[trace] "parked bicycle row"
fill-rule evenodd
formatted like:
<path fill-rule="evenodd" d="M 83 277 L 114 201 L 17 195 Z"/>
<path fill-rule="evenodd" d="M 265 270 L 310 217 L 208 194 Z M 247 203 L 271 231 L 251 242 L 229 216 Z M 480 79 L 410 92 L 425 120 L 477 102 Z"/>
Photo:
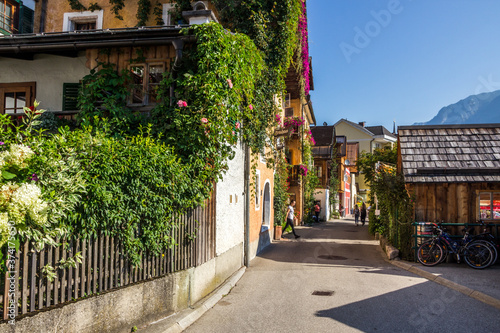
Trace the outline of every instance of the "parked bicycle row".
<path fill-rule="evenodd" d="M 471 267 L 477 269 L 483 269 L 488 267 L 497 262 L 500 246 L 493 235 L 487 229 L 487 225 L 479 221 L 483 228 L 482 232 L 477 235 L 473 235 L 473 228 L 466 228 L 462 229 L 463 237 L 459 239 L 453 239 L 452 237 L 441 224 L 432 223 L 434 237 L 430 240 L 425 242 L 418 247 L 417 254 L 417 258 L 420 263 L 425 266 L 434 266 L 446 260 L 449 254 L 454 255 L 457 262 L 459 263 L 463 260 Z"/>

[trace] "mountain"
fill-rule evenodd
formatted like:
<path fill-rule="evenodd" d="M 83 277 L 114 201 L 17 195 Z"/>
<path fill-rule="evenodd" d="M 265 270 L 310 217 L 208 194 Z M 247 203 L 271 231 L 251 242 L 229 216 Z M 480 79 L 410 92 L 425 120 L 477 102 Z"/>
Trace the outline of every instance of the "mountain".
<path fill-rule="evenodd" d="M 427 122 L 415 124 L 418 125 L 455 124 L 469 124 L 492 123 L 500 123 L 500 90 L 476 95 L 472 95 L 454 104 L 442 108 L 434 118 Z"/>

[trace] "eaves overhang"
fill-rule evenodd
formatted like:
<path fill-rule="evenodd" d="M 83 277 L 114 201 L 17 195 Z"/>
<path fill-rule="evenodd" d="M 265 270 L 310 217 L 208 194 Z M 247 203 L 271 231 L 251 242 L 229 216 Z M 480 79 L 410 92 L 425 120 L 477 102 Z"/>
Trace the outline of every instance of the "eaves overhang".
<path fill-rule="evenodd" d="M 180 41 L 187 42 L 196 40 L 194 36 L 181 34 L 181 27 L 142 27 L 138 28 L 112 29 L 50 33 L 0 36 L 0 56 L 15 57 L 19 55 L 61 51 L 61 52 L 78 51 L 97 48 L 127 47 L 135 47 L 153 45 L 171 44 L 176 41 Z"/>

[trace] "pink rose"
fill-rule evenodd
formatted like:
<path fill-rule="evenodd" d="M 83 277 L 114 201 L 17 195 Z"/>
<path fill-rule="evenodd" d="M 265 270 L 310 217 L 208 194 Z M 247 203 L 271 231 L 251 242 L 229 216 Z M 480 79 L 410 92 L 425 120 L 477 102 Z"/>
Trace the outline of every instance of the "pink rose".
<path fill-rule="evenodd" d="M 235 132 L 233 130 L 232 133 L 233 137 L 235 134 Z"/>
<path fill-rule="evenodd" d="M 178 106 L 181 107 L 187 107 L 187 102 L 182 100 L 179 100 L 177 103 Z"/>
<path fill-rule="evenodd" d="M 249 108 L 251 110 L 253 110 L 253 107 L 250 103 Z"/>
<path fill-rule="evenodd" d="M 208 123 L 208 119 L 206 118 L 201 118 L 201 122 L 205 124 Z"/>
<path fill-rule="evenodd" d="M 233 86 L 231 79 L 227 79 L 227 84 L 228 82 L 229 88 L 231 88 L 232 90 Z"/>
<path fill-rule="evenodd" d="M 242 126 L 241 125 L 238 121 L 235 125 L 235 128 L 238 129 Z"/>

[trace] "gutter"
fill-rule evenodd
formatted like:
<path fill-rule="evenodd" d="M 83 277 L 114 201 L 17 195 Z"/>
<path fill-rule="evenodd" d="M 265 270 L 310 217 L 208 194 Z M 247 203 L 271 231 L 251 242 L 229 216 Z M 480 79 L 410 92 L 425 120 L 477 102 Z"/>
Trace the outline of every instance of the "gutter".
<path fill-rule="evenodd" d="M 86 41 L 70 41 L 51 43 L 22 44 L 12 43 L 8 46 L 0 46 L 0 55 L 12 53 L 38 53 L 58 51 L 80 51 L 88 49 L 99 48 L 126 47 L 172 44 L 176 47 L 176 51 L 180 48 L 182 53 L 182 49 L 185 42 L 190 42 L 195 41 L 194 35 L 187 37 L 171 37 L 139 38 L 112 40 Z M 176 56 L 180 56 L 178 52 Z"/>
<path fill-rule="evenodd" d="M 244 189 L 245 193 L 245 212 L 244 221 L 245 229 L 244 236 L 245 234 L 244 247 L 244 265 L 249 268 L 250 264 L 250 195 L 251 197 L 250 188 L 251 162 L 250 153 L 250 148 L 248 144 L 245 144 L 245 165 L 244 169 L 245 187 Z"/>

